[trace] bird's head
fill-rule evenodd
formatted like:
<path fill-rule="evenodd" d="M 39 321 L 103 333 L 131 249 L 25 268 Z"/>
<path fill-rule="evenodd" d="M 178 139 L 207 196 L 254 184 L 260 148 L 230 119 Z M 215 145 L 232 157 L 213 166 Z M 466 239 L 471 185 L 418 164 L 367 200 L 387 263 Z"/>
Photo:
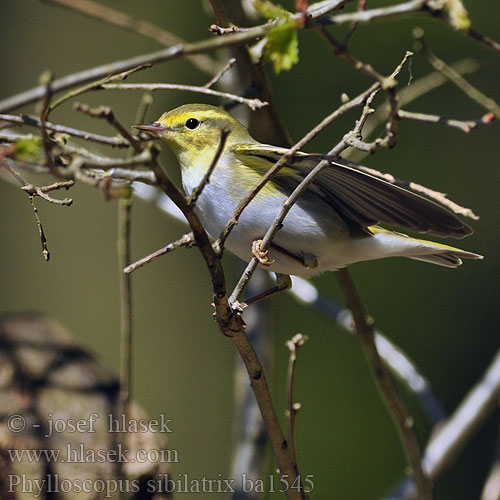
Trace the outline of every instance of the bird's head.
<path fill-rule="evenodd" d="M 183 167 L 199 161 L 205 157 L 210 162 L 219 147 L 223 131 L 227 130 L 229 134 L 227 138 L 226 148 L 230 148 L 232 144 L 247 142 L 254 142 L 247 130 L 239 121 L 230 114 L 222 109 L 214 106 L 203 104 L 187 104 L 165 113 L 154 123 L 133 125 L 134 128 L 148 132 L 162 139 L 173 150 Z"/>

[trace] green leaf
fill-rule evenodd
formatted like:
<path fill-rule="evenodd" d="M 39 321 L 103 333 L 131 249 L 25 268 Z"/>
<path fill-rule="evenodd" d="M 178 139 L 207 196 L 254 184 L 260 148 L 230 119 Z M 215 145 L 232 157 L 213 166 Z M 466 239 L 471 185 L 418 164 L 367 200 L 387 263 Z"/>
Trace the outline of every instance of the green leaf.
<path fill-rule="evenodd" d="M 295 21 L 290 20 L 276 26 L 269 31 L 266 37 L 266 43 L 264 47 L 263 54 L 265 59 L 273 63 L 274 71 L 278 74 L 283 70 L 290 70 L 293 65 L 297 63 L 299 59 L 298 54 L 298 36 Z"/>
<path fill-rule="evenodd" d="M 288 17 L 291 13 L 286 10 L 282 7 L 273 3 L 269 0 L 255 0 L 253 3 L 253 7 L 261 14 L 269 19 Z"/>
<path fill-rule="evenodd" d="M 23 160 L 36 159 L 39 157 L 41 149 L 42 143 L 41 139 L 38 137 L 34 137 L 29 139 L 21 139 L 16 142 L 16 157 Z"/>

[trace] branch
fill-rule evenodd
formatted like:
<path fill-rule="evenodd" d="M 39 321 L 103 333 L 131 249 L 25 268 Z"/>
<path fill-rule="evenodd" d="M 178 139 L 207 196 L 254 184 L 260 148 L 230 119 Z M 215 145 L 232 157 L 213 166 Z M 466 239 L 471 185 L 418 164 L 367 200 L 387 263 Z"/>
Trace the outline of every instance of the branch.
<path fill-rule="evenodd" d="M 269 104 L 258 99 L 249 99 L 233 94 L 214 90 L 209 88 L 196 86 L 176 84 L 165 84 L 161 83 L 149 84 L 142 83 L 132 84 L 121 84 L 112 83 L 99 85 L 99 89 L 110 90 L 145 90 L 149 91 L 162 90 L 177 90 L 193 92 L 220 97 L 241 103 L 247 105 L 253 110 L 259 109 Z"/>
<path fill-rule="evenodd" d="M 210 165 L 199 184 L 193 191 L 188 201 L 189 207 L 194 207 L 198 199 L 206 185 L 210 182 L 210 178 L 220 159 L 225 147 L 230 130 L 226 129 L 221 130 L 221 135 L 219 143 L 218 148 Z"/>
<path fill-rule="evenodd" d="M 74 109 L 95 118 L 103 118 L 107 120 L 109 124 L 115 128 L 118 132 L 132 147 L 137 153 L 141 152 L 143 149 L 140 144 L 138 139 L 132 135 L 130 133 L 119 121 L 110 107 L 106 106 L 101 106 L 97 108 L 92 108 L 86 104 L 78 102 L 74 104 Z"/>
<path fill-rule="evenodd" d="M 217 83 L 228 70 L 232 68 L 232 67 L 236 62 L 236 58 L 230 58 L 226 65 L 210 80 L 202 87 L 206 88 L 210 88 Z"/>
<path fill-rule="evenodd" d="M 171 252 L 181 247 L 185 247 L 190 248 L 195 245 L 193 233 L 186 233 L 183 237 L 176 241 L 171 243 L 164 247 L 139 260 L 134 263 L 127 266 L 123 269 L 123 273 L 128 274 L 145 265 L 148 264 L 157 258 L 161 256 Z"/>
<path fill-rule="evenodd" d="M 500 118 L 500 106 L 492 99 L 487 96 L 467 81 L 461 75 L 442 60 L 437 57 L 428 46 L 424 38 L 424 32 L 420 27 L 413 30 L 413 35 L 419 44 L 419 48 L 427 59 L 434 69 L 438 71 L 467 95 L 471 99 L 487 110 L 494 113 L 499 120 Z"/>
<path fill-rule="evenodd" d="M 400 106 L 404 106 L 448 82 L 448 80 L 439 72 L 435 71 L 412 82 L 411 86 L 407 86 L 398 91 L 396 95 Z M 365 137 L 370 137 L 375 130 L 384 122 L 389 118 L 389 114 L 390 108 L 384 103 L 378 106 L 363 130 Z M 461 74 L 472 73 L 478 69 L 478 64 L 473 60 L 469 59 L 465 59 L 453 64 L 451 67 Z M 359 150 L 352 149 L 344 154 L 344 158 L 352 158 L 359 162 L 368 153 L 363 153 Z"/>
<path fill-rule="evenodd" d="M 498 52 L 500 51 L 500 43 L 499 43 L 491 38 L 483 35 L 474 30 L 470 28 L 467 32 L 467 33 L 470 37 L 483 44 L 489 47 Z"/>
<path fill-rule="evenodd" d="M 109 137 L 96 134 L 48 122 L 45 122 L 45 129 L 53 132 L 65 134 L 86 140 L 120 148 L 127 148 L 131 145 L 125 141 L 120 137 Z M 20 116 L 0 114 L 0 121 L 3 121 L 20 125 L 26 125 L 41 128 L 42 124 L 39 118 L 31 116 L 21 113 Z"/>
<path fill-rule="evenodd" d="M 300 408 L 300 403 L 294 403 L 293 392 L 295 369 L 299 350 L 309 340 L 309 336 L 298 333 L 285 343 L 290 351 L 287 374 L 287 408 L 286 413 L 287 429 L 288 443 L 292 451 L 292 455 L 295 463 L 297 464 L 296 446 L 295 439 L 295 420 L 297 412 Z"/>
<path fill-rule="evenodd" d="M 130 243 L 131 235 L 132 195 L 130 187 L 124 195 L 119 198 L 118 209 L 117 253 L 119 270 L 120 308 L 120 379 L 119 404 L 119 411 L 128 422 L 130 416 L 129 412 L 132 395 L 133 342 L 132 289 L 131 276 L 125 274 L 120 271 L 130 263 L 131 253 Z M 128 433 L 118 435 L 118 442 L 124 447 L 130 446 L 130 442 L 127 442 Z M 120 462 L 118 471 L 123 474 L 123 463 Z"/>
<path fill-rule="evenodd" d="M 410 465 L 414 476 L 419 500 L 432 499 L 432 483 L 423 471 L 420 447 L 414 428 L 414 422 L 401 401 L 377 350 L 374 339 L 373 319 L 367 313 L 349 272 L 347 268 L 339 270 L 336 274 L 339 284 L 348 306 L 352 312 L 357 332 L 360 337 L 363 348 L 379 390 L 397 426 Z"/>
<path fill-rule="evenodd" d="M 495 115 L 491 112 L 484 115 L 480 118 L 475 120 L 469 120 L 465 121 L 461 120 L 453 119 L 437 115 L 405 111 L 400 109 L 398 112 L 398 118 L 410 119 L 430 123 L 437 123 L 457 128 L 463 132 L 468 133 L 474 129 L 479 125 L 482 125 L 490 123 L 495 119 Z"/>
<path fill-rule="evenodd" d="M 21 185 L 21 190 L 25 191 L 31 199 L 37 196 L 39 196 L 49 202 L 57 205 L 66 206 L 70 206 L 73 201 L 71 198 L 66 198 L 62 200 L 56 199 L 46 194 L 48 192 L 60 189 L 68 189 L 74 185 L 74 181 L 59 182 L 46 186 L 38 187 L 40 186 L 35 186 L 29 183 L 13 168 L 5 163 L 6 167 L 9 171 L 18 181 Z"/>

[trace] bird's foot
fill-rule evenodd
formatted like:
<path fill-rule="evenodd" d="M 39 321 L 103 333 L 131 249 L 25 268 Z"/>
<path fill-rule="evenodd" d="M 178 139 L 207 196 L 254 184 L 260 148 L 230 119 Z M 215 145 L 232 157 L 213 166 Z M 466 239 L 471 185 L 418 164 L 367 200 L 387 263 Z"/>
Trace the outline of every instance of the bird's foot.
<path fill-rule="evenodd" d="M 256 240 L 252 242 L 252 255 L 257 259 L 259 263 L 267 267 L 271 266 L 276 260 L 269 260 L 269 250 L 264 250 L 266 251 L 261 250 L 262 240 Z"/>

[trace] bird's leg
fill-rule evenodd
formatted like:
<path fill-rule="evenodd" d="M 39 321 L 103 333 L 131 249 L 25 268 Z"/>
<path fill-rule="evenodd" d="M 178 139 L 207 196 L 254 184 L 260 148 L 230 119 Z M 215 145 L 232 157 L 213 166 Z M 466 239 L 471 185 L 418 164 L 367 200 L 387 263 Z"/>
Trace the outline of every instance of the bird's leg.
<path fill-rule="evenodd" d="M 296 261 L 306 268 L 311 269 L 316 268 L 318 264 L 316 256 L 309 254 L 304 254 L 303 256 L 299 256 L 280 246 L 271 242 L 270 246 L 273 250 L 289 257 Z M 259 263 L 267 267 L 271 266 L 276 260 L 269 260 L 269 250 L 263 251 L 262 252 L 261 247 L 262 240 L 256 240 L 252 242 L 252 255 L 257 259 Z"/>
<path fill-rule="evenodd" d="M 276 281 L 275 286 L 255 296 L 243 301 L 244 302 L 233 303 L 231 307 L 242 310 L 250 305 L 279 293 L 280 293 L 289 289 L 292 287 L 292 282 L 290 276 L 282 274 L 275 273 L 276 277 Z"/>

